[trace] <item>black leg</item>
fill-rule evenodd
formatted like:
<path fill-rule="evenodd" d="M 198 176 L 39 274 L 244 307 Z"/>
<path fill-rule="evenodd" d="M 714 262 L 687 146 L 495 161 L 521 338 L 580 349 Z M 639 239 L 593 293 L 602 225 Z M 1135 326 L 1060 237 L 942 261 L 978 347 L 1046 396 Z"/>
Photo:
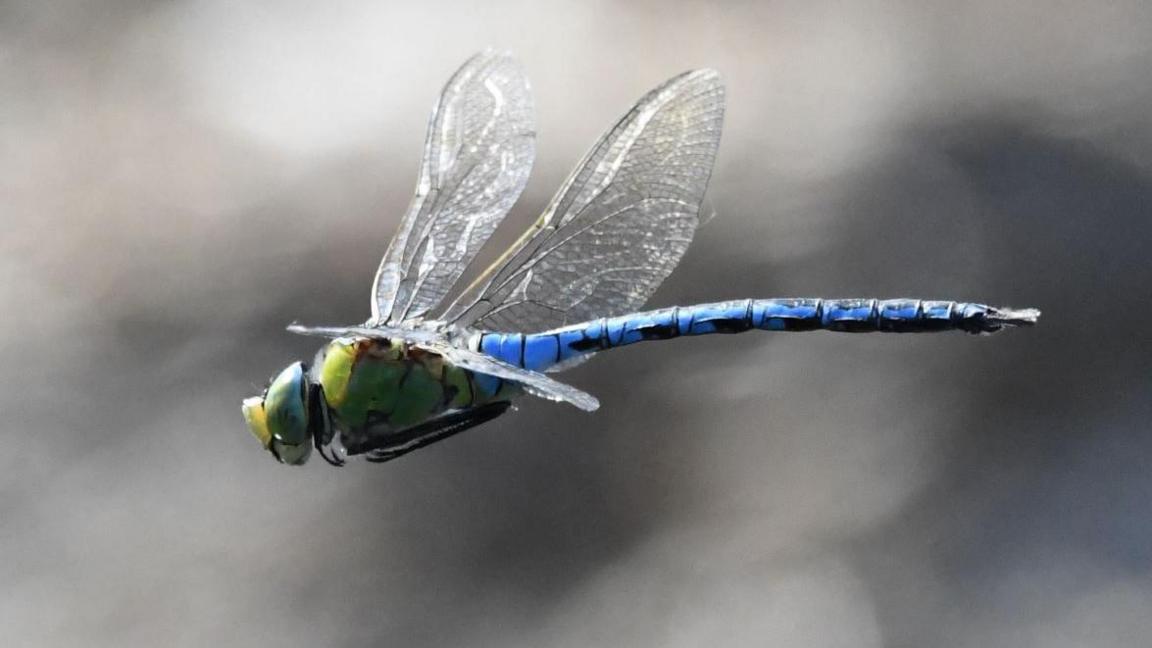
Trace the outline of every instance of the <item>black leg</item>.
<path fill-rule="evenodd" d="M 322 387 L 314 382 L 310 387 L 309 405 L 310 409 L 309 414 L 310 436 L 312 437 L 314 446 L 320 456 L 329 464 L 341 468 L 345 463 L 336 453 L 327 448 L 328 443 L 332 440 L 333 434 L 329 413 L 324 396 Z"/>
<path fill-rule="evenodd" d="M 379 447 L 367 451 L 365 460 L 375 463 L 383 463 L 491 420 L 503 414 L 512 405 L 507 400 L 447 413 L 423 423 L 389 435 L 385 443 Z"/>

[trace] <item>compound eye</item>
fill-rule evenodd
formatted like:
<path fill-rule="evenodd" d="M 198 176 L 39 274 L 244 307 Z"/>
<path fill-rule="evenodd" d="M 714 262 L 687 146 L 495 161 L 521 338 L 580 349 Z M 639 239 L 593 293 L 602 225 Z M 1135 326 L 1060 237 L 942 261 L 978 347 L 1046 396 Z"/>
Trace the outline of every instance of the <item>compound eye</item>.
<path fill-rule="evenodd" d="M 308 428 L 308 415 L 306 399 L 306 380 L 303 363 L 297 362 L 285 369 L 272 381 L 264 401 L 268 429 L 273 439 L 289 446 L 307 445 L 309 441 Z"/>

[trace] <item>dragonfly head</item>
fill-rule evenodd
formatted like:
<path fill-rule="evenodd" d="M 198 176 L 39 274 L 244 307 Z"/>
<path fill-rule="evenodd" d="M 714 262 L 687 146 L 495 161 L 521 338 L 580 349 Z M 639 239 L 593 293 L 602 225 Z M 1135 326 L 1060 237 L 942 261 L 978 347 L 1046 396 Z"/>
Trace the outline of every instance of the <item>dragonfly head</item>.
<path fill-rule="evenodd" d="M 250 397 L 243 401 L 242 410 L 250 432 L 282 463 L 293 465 L 303 465 L 309 457 L 312 449 L 312 426 L 310 420 L 309 401 L 313 396 L 307 376 L 307 368 L 303 362 L 296 362 L 279 373 L 271 382 L 262 396 Z"/>

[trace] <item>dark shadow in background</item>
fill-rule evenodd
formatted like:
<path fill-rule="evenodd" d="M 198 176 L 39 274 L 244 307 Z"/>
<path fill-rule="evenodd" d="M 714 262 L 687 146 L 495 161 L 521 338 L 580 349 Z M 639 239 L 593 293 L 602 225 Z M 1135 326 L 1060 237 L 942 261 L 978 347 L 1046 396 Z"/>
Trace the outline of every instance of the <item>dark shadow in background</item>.
<path fill-rule="evenodd" d="M 965 637 L 964 629 L 949 622 L 954 608 L 962 608 L 1006 626 L 1042 613 L 1040 598 L 1002 596 L 1006 574 L 1066 557 L 1090 556 L 1101 572 L 1068 589 L 1089 591 L 1105 578 L 1145 576 L 1152 564 L 1152 476 L 1149 471 L 1152 441 L 1147 434 L 1150 404 L 1148 361 L 1139 350 L 1149 348 L 1150 280 L 1148 221 L 1152 195 L 1152 180 L 1141 170 L 1082 141 L 1050 136 L 1027 124 L 1025 114 L 1006 113 L 926 126 L 909 133 L 901 147 L 855 183 L 844 199 L 861 217 L 843 230 L 846 245 L 864 245 L 880 251 L 900 246 L 907 266 L 926 273 L 942 271 L 938 253 L 964 234 L 955 228 L 997 232 L 980 240 L 984 281 L 970 291 L 1013 303 L 1024 300 L 1045 310 L 1041 326 L 965 366 L 971 387 L 963 415 L 939 423 L 953 430 L 951 453 L 932 485 L 896 519 L 855 544 L 854 555 L 867 574 L 891 645 L 946 645 Z M 907 237 L 906 212 L 885 201 L 906 192 L 971 206 L 954 222 L 939 222 L 939 210 L 925 215 L 937 239 Z M 925 171 L 944 164 L 958 170 L 965 182 L 963 195 L 949 195 L 938 183 L 924 182 Z M 924 596 L 920 578 L 945 582 L 947 602 Z M 896 566 L 901 561 L 914 561 L 920 571 L 913 575 Z M 942 268 L 963 267 L 963 258 L 952 258 Z"/>

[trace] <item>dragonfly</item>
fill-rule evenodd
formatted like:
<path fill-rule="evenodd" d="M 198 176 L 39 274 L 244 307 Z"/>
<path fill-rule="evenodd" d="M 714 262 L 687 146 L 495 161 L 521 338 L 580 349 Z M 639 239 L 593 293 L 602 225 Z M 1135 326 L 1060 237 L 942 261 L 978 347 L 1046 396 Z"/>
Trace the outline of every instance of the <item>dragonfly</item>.
<path fill-rule="evenodd" d="M 242 410 L 249 430 L 280 463 L 302 466 L 314 451 L 337 467 L 354 455 L 375 463 L 388 461 L 502 416 L 523 394 L 568 403 L 590 412 L 600 405 L 594 395 L 551 377 L 603 351 L 646 341 L 749 331 L 935 332 L 953 330 L 982 334 L 1035 323 L 1040 311 L 944 300 L 783 298 L 737 300 L 641 311 L 642 306 L 682 259 L 700 222 L 702 203 L 719 145 L 725 108 L 725 89 L 716 70 L 700 69 L 679 74 L 647 93 L 596 142 L 533 224 L 498 259 L 466 284 L 463 275 L 524 190 L 533 163 L 535 131 L 532 96 L 522 66 L 508 53 L 486 50 L 467 60 L 445 85 L 430 118 L 415 194 L 377 269 L 371 293 L 371 316 L 364 324 L 348 326 L 288 326 L 290 332 L 328 339 L 311 364 L 296 361 L 273 378 L 262 395 L 243 400 Z"/>

